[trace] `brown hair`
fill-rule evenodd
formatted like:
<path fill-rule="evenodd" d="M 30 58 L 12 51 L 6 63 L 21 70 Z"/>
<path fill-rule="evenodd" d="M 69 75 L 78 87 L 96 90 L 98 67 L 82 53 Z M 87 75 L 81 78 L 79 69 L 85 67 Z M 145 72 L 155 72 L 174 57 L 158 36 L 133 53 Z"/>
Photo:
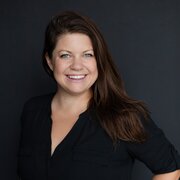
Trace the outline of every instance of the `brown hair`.
<path fill-rule="evenodd" d="M 48 25 L 46 29 L 45 35 L 45 39 L 43 53 L 43 65 L 47 73 L 53 78 L 53 73 L 49 67 L 45 58 L 46 52 L 51 59 L 52 53 L 56 45 L 58 37 L 64 34 L 69 33 L 81 33 L 85 34 L 89 36 L 92 42 L 93 48 L 97 63 L 98 73 L 98 77 L 92 88 L 93 92 L 93 97 L 91 101 L 97 111 L 99 121 L 101 125 L 114 142 L 120 139 L 127 141 L 139 142 L 143 142 L 146 138 L 146 134 L 143 127 L 142 119 L 146 119 L 149 117 L 149 113 L 143 102 L 130 98 L 127 94 L 124 87 L 123 82 L 119 73 L 118 72 L 109 52 L 105 41 L 102 35 L 93 21 L 89 18 L 81 15 L 75 12 L 69 11 L 65 11 L 53 17 Z"/>

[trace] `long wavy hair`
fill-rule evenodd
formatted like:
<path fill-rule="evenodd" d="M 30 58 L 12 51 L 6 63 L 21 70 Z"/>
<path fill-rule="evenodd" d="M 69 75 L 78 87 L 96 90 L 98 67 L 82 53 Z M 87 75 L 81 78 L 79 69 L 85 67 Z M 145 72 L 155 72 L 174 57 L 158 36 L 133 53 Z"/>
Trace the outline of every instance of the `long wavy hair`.
<path fill-rule="evenodd" d="M 123 81 L 115 65 L 109 52 L 105 41 L 101 33 L 94 22 L 88 17 L 72 11 L 65 11 L 53 17 L 52 18 L 47 26 L 45 33 L 45 38 L 44 47 L 42 55 L 43 63 L 44 68 L 49 75 L 53 78 L 53 73 L 49 67 L 45 58 L 46 53 L 51 59 L 52 53 L 56 45 L 58 38 L 63 35 L 69 33 L 82 33 L 88 36 L 91 40 L 94 52 L 95 57 L 97 62 L 98 73 L 98 77 L 92 88 L 93 96 L 90 104 L 94 106 L 97 111 L 98 119 L 102 127 L 112 139 L 114 143 L 120 139 L 126 141 L 136 142 L 140 143 L 145 141 L 147 137 L 143 124 L 143 120 L 149 118 L 149 112 L 145 105 L 142 101 L 136 100 L 128 96 L 125 90 Z"/>

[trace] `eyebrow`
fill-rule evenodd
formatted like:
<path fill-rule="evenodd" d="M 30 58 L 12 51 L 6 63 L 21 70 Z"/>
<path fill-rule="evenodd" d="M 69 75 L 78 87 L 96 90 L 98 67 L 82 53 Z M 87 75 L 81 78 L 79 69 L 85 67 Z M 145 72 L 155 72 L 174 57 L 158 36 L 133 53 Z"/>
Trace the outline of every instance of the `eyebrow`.
<path fill-rule="evenodd" d="M 57 51 L 60 52 L 64 51 L 69 53 L 73 53 L 71 51 L 67 50 L 63 49 L 65 50 L 61 50 Z M 82 52 L 84 53 L 89 51 L 93 51 L 94 53 L 93 49 L 89 49 Z"/>
<path fill-rule="evenodd" d="M 94 50 L 92 49 L 87 50 L 83 51 L 83 53 L 89 51 L 93 51 L 94 53 Z"/>

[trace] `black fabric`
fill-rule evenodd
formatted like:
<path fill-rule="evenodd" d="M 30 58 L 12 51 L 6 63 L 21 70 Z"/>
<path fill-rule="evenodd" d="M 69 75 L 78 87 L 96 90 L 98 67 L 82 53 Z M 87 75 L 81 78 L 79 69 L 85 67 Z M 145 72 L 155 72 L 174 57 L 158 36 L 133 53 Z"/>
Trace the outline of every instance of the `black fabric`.
<path fill-rule="evenodd" d="M 117 147 L 114 149 L 111 139 L 101 127 L 97 120 L 96 113 L 93 108 L 87 110 L 79 116 L 79 118 L 68 134 L 56 148 L 52 156 L 51 155 L 51 103 L 54 93 L 33 98 L 26 103 L 24 107 L 21 120 L 22 120 L 21 139 L 18 157 L 19 161 L 18 166 L 18 173 L 21 180 L 83 180 L 101 179 L 106 180 L 131 180 L 131 173 L 133 165 L 135 159 L 138 159 L 146 164 L 151 171 L 156 174 L 170 172 L 180 168 L 180 157 L 174 147 L 166 138 L 164 134 L 155 124 L 152 120 L 145 124 L 145 128 L 149 134 L 148 140 L 142 144 L 132 143 L 119 140 Z"/>

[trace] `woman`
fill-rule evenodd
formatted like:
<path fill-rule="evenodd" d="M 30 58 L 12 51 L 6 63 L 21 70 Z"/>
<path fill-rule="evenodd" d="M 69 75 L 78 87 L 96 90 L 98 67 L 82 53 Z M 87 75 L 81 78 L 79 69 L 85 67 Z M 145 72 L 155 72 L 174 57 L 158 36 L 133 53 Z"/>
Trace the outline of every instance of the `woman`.
<path fill-rule="evenodd" d="M 154 174 L 153 180 L 177 180 L 180 175 L 180 158 L 177 152 L 173 146 L 166 138 L 163 133 L 154 123 L 151 119 L 148 110 L 142 102 L 130 98 L 126 93 L 121 79 L 109 53 L 105 42 L 101 34 L 94 23 L 87 17 L 81 15 L 74 12 L 64 12 L 52 18 L 46 29 L 45 40 L 43 54 L 43 64 L 46 71 L 57 82 L 57 92 L 33 98 L 26 103 L 22 114 L 22 128 L 19 155 L 19 164 L 18 168 L 19 176 L 22 180 L 43 180 L 47 179 L 52 180 L 85 180 L 100 179 L 107 180 L 111 179 L 116 180 L 130 180 L 133 163 L 136 158 L 145 163 L 146 165 Z"/>

